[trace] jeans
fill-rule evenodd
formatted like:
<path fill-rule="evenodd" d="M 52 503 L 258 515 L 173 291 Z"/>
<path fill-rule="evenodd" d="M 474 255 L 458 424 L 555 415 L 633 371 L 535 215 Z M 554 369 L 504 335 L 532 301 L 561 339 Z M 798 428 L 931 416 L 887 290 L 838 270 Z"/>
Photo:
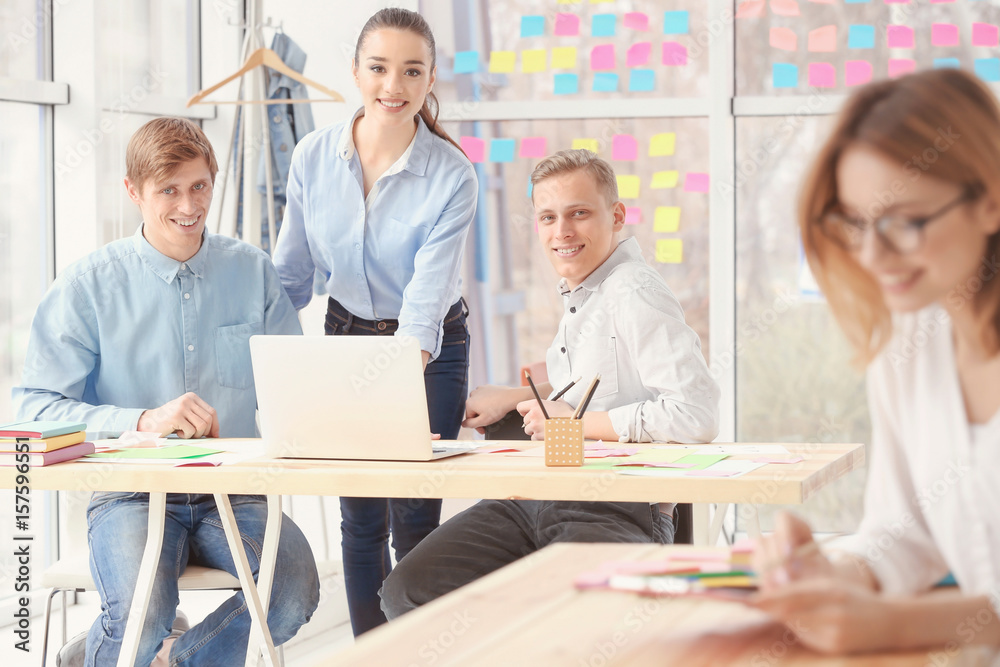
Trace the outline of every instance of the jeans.
<path fill-rule="evenodd" d="M 357 636 L 387 621 L 380 607 L 378 593 L 391 568 L 388 539 L 392 534 L 392 546 L 398 564 L 424 538 L 440 524 L 441 500 L 427 498 L 401 499 L 341 497 L 342 547 L 346 589 L 353 634 Z M 445 317 L 441 353 L 426 369 L 424 375 L 431 431 L 446 439 L 456 439 L 463 419 L 468 388 L 469 338 L 463 301 L 458 301 Z M 391 321 L 384 328 L 373 322 L 356 319 L 331 298 L 325 328 L 327 335 L 392 335 L 397 325 Z"/>
<path fill-rule="evenodd" d="M 85 667 L 115 665 L 120 652 L 148 531 L 148 493 L 95 493 L 88 508 L 88 517 L 91 571 L 101 599 L 101 614 L 88 632 Z M 189 562 L 237 574 L 213 496 L 197 494 L 168 494 L 163 543 L 135 665 L 150 665 L 170 632 L 179 600 L 177 581 Z M 296 525 L 286 515 L 282 521 L 267 622 L 275 644 L 285 643 L 308 621 L 319 602 L 319 584 L 316 565 L 307 540 Z M 170 652 L 170 665 L 198 666 L 242 664 L 247 647 L 251 621 L 243 594 L 240 590 L 174 642 Z M 258 574 L 268 506 L 261 496 L 230 496 L 231 505 L 255 580 Z"/>

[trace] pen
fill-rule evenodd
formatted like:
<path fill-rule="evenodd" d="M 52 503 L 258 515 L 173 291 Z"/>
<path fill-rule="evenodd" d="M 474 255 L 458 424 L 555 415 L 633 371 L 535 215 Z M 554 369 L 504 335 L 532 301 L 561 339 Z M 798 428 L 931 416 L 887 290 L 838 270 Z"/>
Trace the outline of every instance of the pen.
<path fill-rule="evenodd" d="M 578 376 L 577 378 L 573 380 L 562 389 L 549 400 L 554 401 L 560 398 L 570 389 L 578 382 L 582 379 L 582 376 Z"/>
<path fill-rule="evenodd" d="M 545 419 L 548 420 L 549 416 L 546 411 L 539 394 L 534 384 L 529 372 L 525 369 L 525 377 L 526 377 L 532 392 L 538 404 Z"/>
<path fill-rule="evenodd" d="M 581 401 L 573 415 L 573 419 L 577 419 L 581 418 L 595 392 L 601 377 L 600 373 L 598 373 L 589 386 L 584 398 Z"/>

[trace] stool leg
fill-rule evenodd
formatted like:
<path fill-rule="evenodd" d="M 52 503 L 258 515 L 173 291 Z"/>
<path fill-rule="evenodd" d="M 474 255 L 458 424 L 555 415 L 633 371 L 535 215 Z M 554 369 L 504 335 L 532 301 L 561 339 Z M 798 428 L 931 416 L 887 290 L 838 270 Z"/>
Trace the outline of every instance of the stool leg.
<path fill-rule="evenodd" d="M 45 667 L 47 653 L 49 626 L 52 600 L 59 590 L 60 589 L 53 589 L 47 598 L 45 610 L 45 619 L 42 643 L 41 667 Z M 63 643 L 65 645 L 65 637 Z M 65 609 L 63 613 L 65 616 Z"/>
<path fill-rule="evenodd" d="M 67 591 L 63 589 L 61 596 L 62 605 L 61 609 L 62 629 L 62 644 L 65 645 L 68 640 L 67 631 Z"/>

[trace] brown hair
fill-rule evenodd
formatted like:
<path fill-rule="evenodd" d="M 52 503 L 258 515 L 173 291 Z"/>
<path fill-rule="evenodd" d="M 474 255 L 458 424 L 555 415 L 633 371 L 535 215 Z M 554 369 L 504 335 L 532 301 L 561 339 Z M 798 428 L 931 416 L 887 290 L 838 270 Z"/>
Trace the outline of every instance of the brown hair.
<path fill-rule="evenodd" d="M 368 36 L 372 32 L 383 29 L 392 29 L 412 32 L 424 38 L 431 53 L 431 71 L 436 67 L 436 44 L 430 26 L 419 13 L 400 8 L 386 8 L 377 12 L 366 22 L 359 35 L 356 45 L 354 60 L 357 66 L 360 62 L 360 52 Z M 423 105 L 418 113 L 428 128 L 435 134 L 444 139 L 464 153 L 461 148 L 438 123 L 439 103 L 433 92 L 428 92 Z"/>
<path fill-rule="evenodd" d="M 857 263 L 849 252 L 822 233 L 818 220 L 839 201 L 836 176 L 837 164 L 848 147 L 865 146 L 904 166 L 912 183 L 925 175 L 978 191 L 1000 203 L 1000 108 L 990 90 L 977 78 L 959 69 L 930 70 L 868 85 L 851 96 L 840 113 L 834 129 L 808 171 L 798 210 L 798 219 L 806 257 L 834 315 L 855 350 L 858 363 L 869 364 L 892 337 L 892 319 L 875 279 Z M 993 283 L 978 292 L 972 302 L 973 309 L 996 308 L 997 285 Z M 988 252 L 995 254 L 1000 246 L 1000 232 L 989 238 Z M 993 328 L 1000 334 L 1000 308 L 993 315 Z M 875 219 L 882 212 L 868 209 L 864 215 Z"/>
<path fill-rule="evenodd" d="M 167 179 L 179 165 L 200 157 L 206 160 L 213 184 L 219 168 L 212 146 L 201 128 L 193 122 L 183 118 L 161 117 L 147 122 L 132 136 L 126 150 L 126 175 L 129 181 L 140 193 L 147 180 L 159 181 Z"/>
<path fill-rule="evenodd" d="M 544 159 L 536 166 L 531 175 L 530 180 L 532 188 L 542 181 L 551 177 L 580 170 L 585 171 L 592 176 L 598 188 L 606 198 L 608 204 L 612 205 L 619 200 L 617 181 L 614 171 L 610 164 L 588 149 L 573 149 L 558 152 Z"/>

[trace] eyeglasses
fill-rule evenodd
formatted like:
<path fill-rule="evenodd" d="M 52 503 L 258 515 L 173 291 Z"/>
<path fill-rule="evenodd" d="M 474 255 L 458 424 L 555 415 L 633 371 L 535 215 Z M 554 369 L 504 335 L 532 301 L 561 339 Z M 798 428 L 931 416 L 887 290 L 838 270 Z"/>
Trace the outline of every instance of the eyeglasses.
<path fill-rule="evenodd" d="M 915 218 L 896 213 L 883 216 L 871 222 L 836 211 L 829 211 L 820 217 L 819 224 L 823 233 L 846 250 L 855 251 L 861 248 L 868 228 L 873 226 L 877 236 L 886 248 L 903 255 L 915 251 L 922 245 L 924 228 L 931 222 L 943 216 L 957 206 L 978 197 L 980 189 L 971 185 L 959 196 L 932 214 Z"/>

